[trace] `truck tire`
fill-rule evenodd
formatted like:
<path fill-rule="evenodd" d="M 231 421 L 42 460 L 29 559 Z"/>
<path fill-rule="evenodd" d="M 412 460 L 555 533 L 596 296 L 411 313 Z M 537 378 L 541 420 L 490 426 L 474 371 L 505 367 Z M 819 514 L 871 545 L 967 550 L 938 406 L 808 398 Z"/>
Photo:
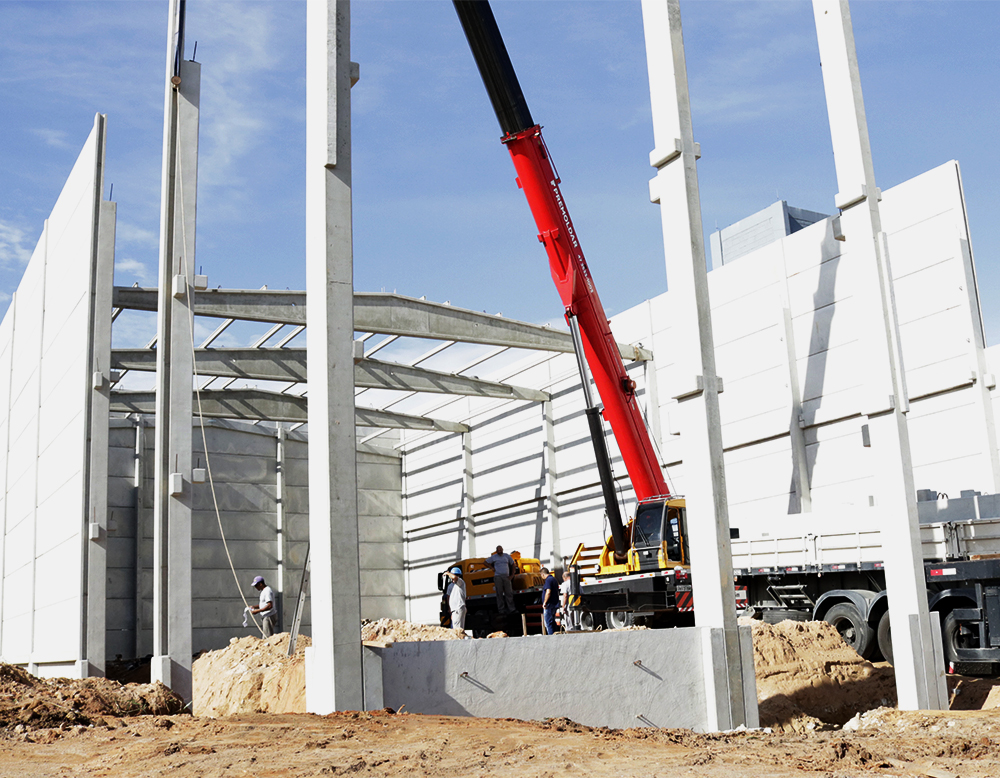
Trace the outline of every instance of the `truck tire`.
<path fill-rule="evenodd" d="M 621 629 L 626 627 L 633 626 L 635 622 L 635 618 L 633 612 L 621 611 L 610 611 L 605 614 L 605 618 L 607 629 Z"/>
<path fill-rule="evenodd" d="M 843 602 L 832 606 L 823 619 L 834 626 L 846 643 L 850 646 L 864 659 L 869 659 L 873 654 L 877 646 L 874 632 L 855 605 L 849 602 Z"/>
<path fill-rule="evenodd" d="M 893 662 L 893 658 L 891 638 L 891 632 L 889 612 L 887 610 L 879 620 L 877 631 L 877 645 L 884 659 L 891 665 Z"/>
<path fill-rule="evenodd" d="M 963 632 L 961 628 L 961 624 L 950 611 L 942 623 L 942 640 L 945 659 L 946 663 L 958 663 L 963 661 L 957 657 L 957 649 L 968 648 L 979 648 L 978 636 L 972 631 L 967 629 Z"/>

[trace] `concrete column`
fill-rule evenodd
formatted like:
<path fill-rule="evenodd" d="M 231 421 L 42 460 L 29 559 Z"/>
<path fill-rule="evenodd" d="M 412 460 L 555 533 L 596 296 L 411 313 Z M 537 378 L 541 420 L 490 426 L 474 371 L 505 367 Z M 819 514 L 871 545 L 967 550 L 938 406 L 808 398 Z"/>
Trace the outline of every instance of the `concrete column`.
<path fill-rule="evenodd" d="M 284 472 L 286 432 L 284 428 L 277 428 L 276 433 L 276 576 L 276 603 L 279 613 L 278 631 L 283 631 L 284 620 L 283 601 L 285 582 L 285 563 L 284 559 L 285 539 L 284 523 L 285 513 L 284 503 L 285 483 L 285 476 Z"/>
<path fill-rule="evenodd" d="M 354 401 L 352 207 L 351 195 L 350 8 L 348 0 L 307 0 L 306 226 L 309 428 L 309 484 L 311 563 L 312 647 L 307 655 L 306 674 L 307 711 L 324 715 L 335 710 L 363 710 L 363 702 L 355 414 Z"/>
<path fill-rule="evenodd" d="M 99 133 L 97 146 L 98 160 L 95 187 L 95 244 L 92 258 L 90 312 L 90 335 L 91 353 L 88 368 L 90 398 L 87 425 L 87 458 L 86 467 L 87 511 L 82 528 L 86 593 L 84 649 L 81 653 L 82 674 L 103 676 L 105 671 L 107 554 L 108 532 L 108 464 L 112 303 L 116 217 L 116 205 L 112 202 L 103 202 L 103 168 L 106 126 L 106 117 L 99 114 L 95 120 Z"/>
<path fill-rule="evenodd" d="M 544 465 L 546 496 L 551 535 L 551 554 L 550 565 L 554 569 L 563 565 L 563 559 L 561 542 L 559 498 L 557 488 L 557 475 L 553 410 L 551 401 L 544 401 L 541 405 L 545 435 L 544 454 Z"/>
<path fill-rule="evenodd" d="M 851 260 L 862 269 L 856 314 L 865 319 L 859 330 L 869 334 L 863 345 L 865 360 L 857 368 L 865 380 L 864 406 L 876 470 L 874 503 L 880 508 L 891 624 L 898 704 L 901 709 L 946 709 L 948 696 L 941 697 L 939 680 L 943 678 L 943 660 L 934 649 L 930 629 L 906 414 L 908 406 L 886 238 L 881 226 L 879 207 L 880 193 L 876 187 L 850 13 L 846 0 L 813 0 L 839 191 L 836 201 Z"/>
<path fill-rule="evenodd" d="M 737 627 L 718 393 L 723 389 L 716 370 L 696 162 L 701 152 L 694 141 L 678 0 L 642 0 L 655 147 L 649 158 L 658 175 L 650 182 L 651 201 L 660 205 L 665 247 L 667 280 L 671 293 L 672 332 L 685 334 L 672 342 L 675 359 L 674 385 L 668 388 L 670 396 L 676 399 L 687 489 L 688 529 L 696 625 L 723 629 L 725 649 L 718 655 L 714 688 L 709 691 L 709 716 L 717 729 L 727 729 L 745 723 L 741 654 Z"/>
<path fill-rule="evenodd" d="M 463 512 L 465 519 L 465 527 L 467 539 L 467 551 L 466 558 L 474 558 L 478 556 L 476 538 L 474 476 L 472 457 L 472 432 L 462 433 L 463 460 Z"/>
<path fill-rule="evenodd" d="M 191 700 L 192 625 L 191 582 L 191 498 L 193 371 L 193 297 L 200 86 L 200 65 L 183 60 L 183 29 L 178 0 L 171 0 L 167 51 L 159 277 L 153 536 L 154 549 L 153 638 L 152 680 L 160 680 L 186 700 Z"/>
<path fill-rule="evenodd" d="M 135 625 L 134 657 L 137 658 L 145 655 L 142 639 L 143 622 L 142 618 L 143 602 L 142 592 L 143 570 L 143 557 L 142 550 L 145 527 L 143 517 L 145 508 L 144 493 L 145 467 L 145 424 L 142 416 L 136 415 L 135 422 L 134 475 L 135 497 L 135 578 L 134 591 Z"/>

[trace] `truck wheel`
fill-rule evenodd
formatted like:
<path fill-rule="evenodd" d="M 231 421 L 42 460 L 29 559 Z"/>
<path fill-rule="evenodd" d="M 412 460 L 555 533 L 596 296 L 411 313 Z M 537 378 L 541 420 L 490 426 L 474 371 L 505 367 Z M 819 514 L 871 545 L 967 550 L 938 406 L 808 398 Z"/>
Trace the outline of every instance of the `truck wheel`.
<path fill-rule="evenodd" d="M 951 612 L 944 619 L 942 625 L 942 640 L 946 664 L 962 662 L 957 655 L 957 649 L 979 648 L 979 641 L 976 632 L 955 619 Z"/>
<path fill-rule="evenodd" d="M 856 606 L 848 602 L 835 604 L 827 613 L 824 620 L 834 626 L 846 643 L 854 649 L 862 658 L 867 659 L 872 656 L 876 648 L 876 642 L 874 632 L 865 620 Z"/>
<path fill-rule="evenodd" d="M 609 629 L 621 629 L 634 625 L 635 621 L 633 613 L 624 611 L 608 611 L 605 616 L 607 627 Z"/>
<path fill-rule="evenodd" d="M 889 612 L 887 610 L 879 620 L 877 631 L 877 645 L 884 659 L 891 665 L 893 661 L 892 645 L 891 640 L 891 632 Z"/>

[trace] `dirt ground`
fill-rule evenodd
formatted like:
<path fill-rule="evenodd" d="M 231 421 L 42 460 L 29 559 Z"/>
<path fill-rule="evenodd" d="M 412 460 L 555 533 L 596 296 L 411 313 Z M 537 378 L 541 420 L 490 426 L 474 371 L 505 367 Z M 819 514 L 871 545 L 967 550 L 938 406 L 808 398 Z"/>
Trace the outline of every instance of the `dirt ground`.
<path fill-rule="evenodd" d="M 178 714 L 179 701 L 160 685 L 120 685 L 103 679 L 45 681 L 0 664 L 0 776 L 173 776 L 189 778 L 216 776 L 445 776 L 538 777 L 701 776 L 715 778 L 815 775 L 824 778 L 856 776 L 923 776 L 927 778 L 993 778 L 1000 775 L 1000 680 L 951 678 L 952 711 L 896 712 L 891 668 L 865 663 L 846 647 L 828 625 L 787 623 L 754 626 L 755 660 L 762 729 L 706 735 L 680 730 L 587 728 L 564 719 L 535 722 L 431 716 L 383 711 L 372 713 L 345 712 L 322 717 L 299 713 L 302 654 L 287 658 L 287 636 L 236 639 L 227 649 L 203 655 L 195 662 L 196 715 Z M 379 622 L 366 626 L 365 640 L 442 639 L 412 624 Z"/>

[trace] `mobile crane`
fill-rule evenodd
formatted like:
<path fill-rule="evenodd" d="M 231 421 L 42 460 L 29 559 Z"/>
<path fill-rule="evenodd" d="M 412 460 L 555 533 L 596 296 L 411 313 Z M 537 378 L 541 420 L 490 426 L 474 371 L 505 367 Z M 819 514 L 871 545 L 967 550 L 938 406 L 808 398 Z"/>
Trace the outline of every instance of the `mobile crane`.
<path fill-rule="evenodd" d="M 484 0 L 453 0 L 456 9 L 503 133 L 501 140 L 510 153 L 517 175 L 517 184 L 525 194 L 548 258 L 552 276 L 563 305 L 574 343 L 587 407 L 586 413 L 597 462 L 611 536 L 601 549 L 592 573 L 581 583 L 579 573 L 574 573 L 573 589 L 586 613 L 607 613 L 610 627 L 631 623 L 636 613 L 666 615 L 693 612 L 687 561 L 684 500 L 671 495 L 636 398 L 636 385 L 626 371 L 559 186 L 560 182 L 538 124 L 534 123 L 488 1 Z M 624 523 L 616 496 L 601 416 L 592 398 L 586 369 L 588 365 L 638 500 L 635 520 Z M 578 570 L 595 550 L 579 546 L 570 567 Z"/>
<path fill-rule="evenodd" d="M 587 575 L 574 574 L 573 592 L 585 613 L 613 627 L 626 626 L 639 616 L 663 626 L 691 623 L 693 608 L 686 537 L 684 500 L 670 494 L 635 397 L 635 384 L 629 379 L 585 260 L 539 126 L 532 119 L 487 0 L 453 0 L 503 133 L 501 140 L 508 149 L 546 251 L 574 341 L 611 534 L 602 547 L 579 547 L 570 564 L 571 571 L 592 563 Z M 828 528 L 805 536 L 739 539 L 734 530 L 734 580 L 738 609 L 770 621 L 820 619 L 833 623 L 847 643 L 865 658 L 892 657 L 885 579 L 878 528 Z M 944 656 L 951 670 L 995 675 L 1000 666 L 1000 494 L 962 497 L 967 519 L 941 521 L 934 513 L 935 503 L 920 503 L 929 516 L 920 520 L 929 606 L 941 616 Z M 616 500 L 600 415 L 590 395 L 585 365 L 589 365 L 639 503 L 633 520 L 625 525 Z M 843 541 L 845 532 L 856 537 L 856 546 Z"/>

